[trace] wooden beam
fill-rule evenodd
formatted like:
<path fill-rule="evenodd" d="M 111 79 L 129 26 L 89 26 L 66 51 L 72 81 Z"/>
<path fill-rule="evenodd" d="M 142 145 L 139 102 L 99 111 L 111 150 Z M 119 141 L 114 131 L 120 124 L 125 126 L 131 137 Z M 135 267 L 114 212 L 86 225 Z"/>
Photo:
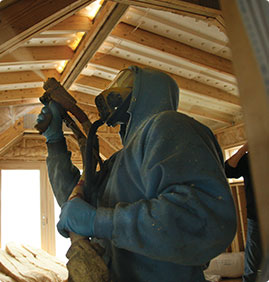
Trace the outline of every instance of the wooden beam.
<path fill-rule="evenodd" d="M 10 72 L 6 72 L 0 73 L 0 85 L 11 84 L 23 83 L 36 82 L 42 82 L 46 81 L 49 77 L 53 77 L 57 80 L 59 79 L 60 75 L 56 70 L 52 69 L 48 70 L 30 71 Z"/>
<path fill-rule="evenodd" d="M 9 54 L 5 55 L 0 58 L 0 63 L 16 63 L 20 62 L 27 63 L 32 62 L 34 63 L 38 61 L 51 61 L 64 60 L 68 60 L 72 59 L 74 53 L 73 53 L 72 49 L 67 46 L 47 46 L 45 47 L 22 47 L 17 49 Z"/>
<path fill-rule="evenodd" d="M 23 118 L 21 118 L 15 122 L 12 126 L 0 134 L 0 155 L 10 146 L 16 142 L 20 138 L 22 138 L 23 132 L 24 131 L 23 124 Z"/>
<path fill-rule="evenodd" d="M 220 10 L 220 6 L 218 1 L 204 0 L 180 0 L 186 2 L 186 3 L 190 3 L 204 7 L 213 9 Z"/>
<path fill-rule="evenodd" d="M 212 111 L 212 109 L 197 106 L 193 105 L 189 105 L 185 103 L 180 102 L 179 105 L 179 112 L 182 112 L 187 114 L 192 115 L 199 117 L 205 118 L 211 120 L 228 125 L 232 125 L 233 123 L 233 118 L 231 115 L 214 111 Z"/>
<path fill-rule="evenodd" d="M 18 0 L 4 0 L 6 1 L 1 1 L 0 4 L 0 10 L 1 10 L 9 6 Z"/>
<path fill-rule="evenodd" d="M 91 58 L 99 48 L 105 39 L 110 33 L 119 20 L 126 10 L 127 10 L 128 6 L 123 4 L 118 4 L 107 2 L 102 8 L 97 17 L 91 29 L 82 40 L 77 49 L 74 57 L 69 62 L 65 68 L 61 78 L 61 82 L 66 89 L 68 89 L 76 79 Z"/>
<path fill-rule="evenodd" d="M 217 26 L 220 30 L 224 31 L 225 29 L 222 18 L 222 14 L 220 10 L 215 8 L 211 8 L 210 5 L 205 4 L 202 6 L 198 5 L 197 1 L 171 0 L 115 0 L 111 0 L 115 2 L 129 5 L 166 11 L 182 15 L 192 17 L 196 19 L 201 19 L 210 23 L 213 25 Z"/>
<path fill-rule="evenodd" d="M 204 67 L 210 70 L 212 70 L 234 77 L 232 62 L 226 59 L 206 52 L 182 43 L 171 39 L 160 36 L 151 32 L 146 31 L 138 28 L 136 30 L 134 26 L 124 23 L 119 23 L 110 34 L 121 39 L 131 41 L 156 50 L 170 54 L 174 55 L 187 61 L 192 63 L 192 64 Z"/>
<path fill-rule="evenodd" d="M 77 103 L 78 103 L 86 105 L 90 105 L 91 106 L 96 107 L 95 103 L 94 101 L 96 96 L 89 94 L 84 93 L 75 91 L 67 91 L 76 99 Z"/>
<path fill-rule="evenodd" d="M 208 109 L 204 107 L 199 107 L 194 105 L 190 105 L 185 103 L 180 102 L 179 107 L 179 111 L 187 114 L 194 115 L 198 117 L 201 117 L 215 121 L 228 125 L 232 125 L 233 123 L 233 119 L 232 115 L 227 114 L 214 111 L 211 110 L 213 109 Z M 88 104 L 94 107 L 95 107 L 95 98 L 96 96 L 90 94 L 86 94 L 81 92 L 75 91 L 69 91 L 70 94 L 76 99 L 78 103 L 84 104 Z M 81 76 L 80 82 L 87 83 L 88 86 L 93 86 L 91 83 L 91 78 L 93 77 L 88 77 L 88 78 Z M 104 83 L 101 84 L 98 86 L 103 86 Z M 99 85 L 94 85 L 95 87 Z M 100 91 L 103 89 L 101 87 Z M 106 80 L 103 81 L 106 82 Z"/>
<path fill-rule="evenodd" d="M 31 98 L 27 99 L 22 99 L 14 101 L 15 100 L 9 101 L 0 102 L 0 108 L 14 106 L 12 107 L 21 106 L 26 106 L 39 105 L 40 103 L 39 99 L 37 98 Z"/>
<path fill-rule="evenodd" d="M 240 222 L 240 215 L 239 204 L 238 200 L 237 191 L 238 187 L 236 185 L 232 185 L 230 186 L 233 197 L 233 198 L 235 205 L 238 222 L 237 227 L 237 231 L 234 239 L 231 245 L 232 249 L 232 252 L 237 252 L 244 251 L 244 246 L 243 241 L 242 230 Z"/>
<path fill-rule="evenodd" d="M 31 89 L 26 89 L 10 90 L 0 91 L 0 103 L 12 102 L 19 101 L 26 99 L 38 98 L 42 96 L 44 92 L 43 88 L 29 88 Z"/>
<path fill-rule="evenodd" d="M 111 82 L 111 80 L 104 79 L 96 76 L 90 76 L 80 75 L 76 81 L 75 82 L 76 84 L 81 85 L 88 86 L 100 89 L 101 90 L 103 90 L 108 87 L 108 86 Z"/>
<path fill-rule="evenodd" d="M 180 89 L 182 89 L 196 93 L 203 96 L 212 98 L 222 102 L 240 107 L 240 101 L 239 97 L 237 97 L 229 93 L 214 87 L 189 79 L 171 73 L 167 73 L 174 78 L 178 85 Z M 126 68 L 132 65 L 136 65 L 142 67 L 146 67 L 145 65 L 141 64 L 110 55 L 100 53 L 96 53 L 96 54 L 90 61 L 90 63 L 107 67 L 113 68 L 119 70 Z"/>
<path fill-rule="evenodd" d="M 182 12 L 192 14 L 200 15 L 204 17 L 210 17 L 214 18 L 221 14 L 220 10 L 207 6 L 208 7 L 199 5 L 196 3 L 190 3 L 190 1 L 178 0 L 112 0 L 112 1 L 129 5 L 138 6 L 142 7 L 168 11 L 176 13 L 180 13 Z M 196 1 L 191 1 L 194 2 Z"/>
<path fill-rule="evenodd" d="M 35 35 L 56 24 L 69 16 L 70 16 L 80 9 L 90 4 L 93 1 L 87 0 L 60 0 L 52 3 L 50 0 L 29 0 L 26 2 L 22 0 L 19 0 L 1 10 L 0 11 L 0 16 L 1 20 L 0 25 L 0 56 L 17 48 L 17 47 L 31 38 Z"/>
<path fill-rule="evenodd" d="M 92 22 L 88 17 L 84 16 L 76 15 L 74 15 L 70 17 L 53 26 L 48 29 L 48 30 L 53 31 L 69 31 L 70 33 L 81 32 L 85 32 L 89 31 L 92 27 Z"/>
<path fill-rule="evenodd" d="M 233 0 L 228 1 L 220 0 L 221 4 L 231 48 L 233 56 L 233 62 L 238 84 L 243 108 L 245 116 L 245 122 L 249 148 L 251 172 L 253 177 L 254 189 L 256 200 L 264 254 L 266 263 L 264 272 L 267 272 L 269 264 L 269 231 L 268 218 L 269 196 L 268 181 L 269 151 L 268 147 L 269 143 L 269 104 L 268 99 L 269 95 L 268 78 L 268 50 L 266 46 L 269 39 L 267 31 L 268 2 L 264 1 L 255 1 L 250 3 L 249 1 Z M 261 276 L 261 281 L 265 281 L 265 277 Z"/>
<path fill-rule="evenodd" d="M 99 139 L 98 137 L 99 141 L 100 151 L 103 156 L 107 158 L 108 158 L 114 154 L 115 152 L 119 150 L 119 149 L 115 147 L 109 142 L 108 142 L 106 138 L 102 137 L 102 133 L 98 133 Z"/>

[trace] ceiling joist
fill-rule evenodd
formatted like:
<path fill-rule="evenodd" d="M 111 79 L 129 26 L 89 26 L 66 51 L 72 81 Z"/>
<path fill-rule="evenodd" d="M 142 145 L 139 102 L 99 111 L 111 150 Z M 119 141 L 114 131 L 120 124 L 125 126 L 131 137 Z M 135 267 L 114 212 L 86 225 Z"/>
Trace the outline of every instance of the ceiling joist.
<path fill-rule="evenodd" d="M 234 77 L 232 62 L 228 60 L 223 58 L 206 52 L 171 39 L 162 37 L 158 35 L 151 32 L 146 31 L 124 23 L 119 23 L 110 34 L 121 39 L 131 41 L 141 45 L 149 47 L 156 50 L 170 54 L 187 61 L 198 66 L 204 67 L 210 70 L 214 70 L 224 74 L 230 76 Z"/>
<path fill-rule="evenodd" d="M 237 97 L 234 95 L 230 94 L 215 87 L 210 86 L 196 81 L 191 79 L 187 79 L 183 77 L 169 73 L 173 77 L 177 83 L 180 89 L 182 89 L 196 93 L 198 93 L 204 96 L 209 97 L 213 99 L 219 100 L 239 107 L 240 105 L 239 97 Z M 97 53 L 91 60 L 90 63 L 100 65 L 107 67 L 112 68 L 119 70 L 126 68 L 132 65 L 137 65 L 141 67 L 146 67 L 145 65 L 141 64 L 117 57 L 101 53 Z"/>
<path fill-rule="evenodd" d="M 218 4 L 210 5 L 208 4 L 212 4 L 212 1 L 201 1 L 197 2 L 196 0 L 191 1 L 191 0 L 186 1 L 182 0 L 181 1 L 177 0 L 135 0 L 112 0 L 112 1 L 125 4 L 130 5 L 146 8 L 155 9 L 165 11 L 167 11 L 181 15 L 192 17 L 196 19 L 201 19 L 217 27 L 222 31 L 225 31 L 225 27 L 223 18 L 220 10 L 219 9 Z"/>
<path fill-rule="evenodd" d="M 45 47 L 21 47 L 10 53 L 4 56 L 0 57 L 0 64 L 7 64 L 7 63 L 11 64 L 22 63 L 20 62 L 27 63 L 36 63 L 40 61 L 42 62 L 46 62 L 46 61 L 50 62 L 64 60 L 71 60 L 74 54 L 72 50 L 72 49 L 67 46 L 47 46 Z"/>
<path fill-rule="evenodd" d="M 0 155 L 4 153 L 4 152 L 9 146 L 13 144 L 21 138 L 22 138 L 24 130 L 23 123 L 23 118 L 18 119 L 13 125 L 6 130 L 0 134 Z"/>
<path fill-rule="evenodd" d="M 54 32 L 61 31 L 67 31 L 71 33 L 78 32 L 85 32 L 89 31 L 92 27 L 92 21 L 90 21 L 88 17 L 84 16 L 76 15 L 72 15 L 74 16 L 69 17 L 66 19 L 53 26 L 48 29 L 50 31 L 56 31 Z"/>
<path fill-rule="evenodd" d="M 0 73 L 0 86 L 6 84 L 7 84 L 27 83 L 32 82 L 43 82 L 49 78 L 49 77 L 53 77 L 57 80 L 59 79 L 60 75 L 56 70 L 53 69 L 49 70 L 30 71 L 10 72 Z"/>
<path fill-rule="evenodd" d="M 17 47 L 31 38 L 35 35 L 67 18 L 80 9 L 90 4 L 93 1 L 85 0 L 61 0 L 52 2 L 49 0 L 29 0 L 27 1 L 19 0 L 8 6 L 0 11 L 0 16 L 1 20 L 0 25 L 0 56 L 2 56 L 8 52 L 15 50 Z"/>

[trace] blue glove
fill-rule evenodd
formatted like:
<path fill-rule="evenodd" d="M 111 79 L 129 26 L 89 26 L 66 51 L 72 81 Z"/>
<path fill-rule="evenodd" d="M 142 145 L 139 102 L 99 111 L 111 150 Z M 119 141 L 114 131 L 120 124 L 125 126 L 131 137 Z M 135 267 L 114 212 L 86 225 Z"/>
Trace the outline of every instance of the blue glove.
<path fill-rule="evenodd" d="M 42 108 L 41 112 L 38 116 L 37 119 L 37 123 L 38 123 L 42 122 L 45 118 L 46 113 L 50 112 L 52 114 L 52 118 L 50 123 L 48 127 L 45 132 L 41 133 L 46 137 L 48 143 L 54 143 L 59 141 L 63 139 L 64 137 L 62 127 L 62 119 L 60 115 L 59 111 L 57 107 L 56 102 L 52 101 L 49 104 Z"/>
<path fill-rule="evenodd" d="M 86 237 L 90 237 L 94 236 L 94 222 L 96 215 L 96 209 L 92 206 L 83 200 L 79 198 L 75 198 L 70 200 L 63 204 L 60 216 L 60 220 L 57 225 L 58 232 L 65 237 L 69 237 L 69 231 Z"/>

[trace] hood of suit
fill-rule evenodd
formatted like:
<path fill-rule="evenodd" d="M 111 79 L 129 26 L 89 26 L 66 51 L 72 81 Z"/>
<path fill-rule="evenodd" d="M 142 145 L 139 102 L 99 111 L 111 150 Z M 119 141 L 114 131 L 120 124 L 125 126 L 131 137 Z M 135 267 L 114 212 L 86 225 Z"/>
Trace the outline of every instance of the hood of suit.
<path fill-rule="evenodd" d="M 128 69 L 131 69 L 134 73 L 134 83 L 130 105 L 127 112 L 129 113 L 130 117 L 127 126 L 126 131 L 122 140 L 123 145 L 127 143 L 136 133 L 139 128 L 144 124 L 153 116 L 164 111 L 172 110 L 176 111 L 178 107 L 179 97 L 179 90 L 177 85 L 175 81 L 167 74 L 157 70 L 142 68 L 136 66 L 132 66 Z"/>

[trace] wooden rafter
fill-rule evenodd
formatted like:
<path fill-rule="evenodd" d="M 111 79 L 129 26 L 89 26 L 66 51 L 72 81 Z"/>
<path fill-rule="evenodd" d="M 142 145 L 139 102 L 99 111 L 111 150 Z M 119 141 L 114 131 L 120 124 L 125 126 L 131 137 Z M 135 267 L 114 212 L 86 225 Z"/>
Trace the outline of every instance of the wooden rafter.
<path fill-rule="evenodd" d="M 70 60 L 65 69 L 63 73 L 61 78 L 61 82 L 65 88 L 69 88 L 76 79 L 82 70 L 86 65 L 91 58 L 97 51 L 105 39 L 109 34 L 117 23 L 126 10 L 127 10 L 128 6 L 123 4 L 118 4 L 107 2 L 102 8 L 90 31 L 86 35 L 83 39 L 75 53 L 74 57 Z"/>
<path fill-rule="evenodd" d="M 193 115 L 199 117 L 205 118 L 210 120 L 222 123 L 228 125 L 232 125 L 233 123 L 233 119 L 232 115 L 226 114 L 221 114 L 216 112 L 211 109 L 207 109 L 193 105 L 188 105 L 184 103 L 180 103 L 179 106 L 179 111 L 184 113 L 186 114 Z"/>
<path fill-rule="evenodd" d="M 28 88 L 30 89 L 11 90 L 0 91 L 0 103 L 13 102 L 19 101 L 23 99 L 27 99 L 38 98 L 42 96 L 44 92 L 43 88 Z"/>
<path fill-rule="evenodd" d="M 84 16 L 76 15 L 74 15 L 70 17 L 53 26 L 48 29 L 48 30 L 53 31 L 62 31 L 60 30 L 69 31 L 70 33 L 77 32 L 86 32 L 90 30 L 92 26 L 92 21 L 90 21 L 88 17 Z"/>
<path fill-rule="evenodd" d="M 221 30 L 224 31 L 225 27 L 221 11 L 218 9 L 214 8 L 205 1 L 203 1 L 202 5 L 195 0 L 191 1 L 190 0 L 186 1 L 182 0 L 111 0 L 118 3 L 120 3 L 147 8 L 162 10 L 182 15 L 184 15 L 198 19 L 202 19 L 216 26 Z"/>
<path fill-rule="evenodd" d="M 90 94 L 83 93 L 75 91 L 69 91 L 70 94 L 76 99 L 77 103 L 78 103 L 91 106 L 94 107 L 96 107 L 95 102 L 94 103 L 95 96 Z"/>
<path fill-rule="evenodd" d="M 26 63 L 34 63 L 40 61 L 49 61 L 68 60 L 72 59 L 73 55 L 73 53 L 72 49 L 67 46 L 47 46 L 45 47 L 21 47 L 10 53 L 1 57 L 0 58 L 0 64 L 3 63 L 17 63 L 21 62 Z"/>
<path fill-rule="evenodd" d="M 0 25 L 0 56 L 15 49 L 23 43 L 42 31 L 56 24 L 92 2 L 89 0 L 60 0 L 53 3 L 48 0 L 29 0 L 27 1 L 19 0 L 8 6 L 0 11 L 0 16 L 1 20 Z"/>
<path fill-rule="evenodd" d="M 215 87 L 210 86 L 190 79 L 187 79 L 181 76 L 176 75 L 169 73 L 175 80 L 178 84 L 179 88 L 196 93 L 203 96 L 222 101 L 225 103 L 231 104 L 240 107 L 240 101 L 238 97 Z M 146 67 L 145 65 L 141 64 L 117 57 L 111 55 L 107 55 L 102 53 L 96 53 L 96 55 L 91 59 L 90 63 L 94 64 L 112 68 L 119 70 L 126 68 L 132 65 L 137 65 L 142 67 Z"/>
<path fill-rule="evenodd" d="M 0 102 L 0 108 L 14 106 L 12 107 L 23 106 L 29 106 L 36 105 L 40 104 L 40 102 L 38 98 L 20 98 L 20 99 L 15 101 L 13 100 L 1 102 L 1 99 Z"/>
<path fill-rule="evenodd" d="M 107 88 L 107 87 L 111 82 L 111 80 L 104 79 L 96 76 L 90 76 L 80 75 L 76 81 L 75 80 L 76 85 L 86 85 L 99 89 L 103 90 L 103 89 Z"/>
<path fill-rule="evenodd" d="M 55 70 L 50 69 L 52 70 L 41 70 L 37 72 L 31 71 L 10 72 L 6 73 L 0 73 L 0 85 L 7 84 L 12 84 L 34 82 L 43 82 L 48 79 L 46 78 L 53 77 L 56 79 L 59 79 L 59 73 Z"/>
<path fill-rule="evenodd" d="M 268 179 L 269 155 L 268 145 L 269 143 L 269 129 L 268 125 L 269 117 L 268 97 L 269 93 L 268 86 L 268 65 L 264 59 L 268 59 L 268 50 L 266 43 L 268 40 L 268 27 L 267 23 L 268 11 L 268 3 L 261 1 L 237 1 L 233 0 L 229 1 L 222 0 L 220 1 L 227 27 L 227 30 L 233 54 L 233 61 L 235 72 L 237 76 L 239 90 L 245 117 L 246 130 L 249 147 L 250 166 L 256 201 L 264 256 L 264 268 L 261 272 L 260 281 L 267 281 L 265 273 L 268 273 L 269 257 L 269 236 L 268 213 L 269 200 Z"/>
<path fill-rule="evenodd" d="M 105 158 L 108 158 L 117 151 L 120 150 L 111 144 L 111 143 L 107 141 L 105 137 L 102 136 L 102 133 L 98 133 L 99 138 L 99 142 L 100 150 L 102 154 Z"/>
<path fill-rule="evenodd" d="M 0 135 L 0 155 L 3 154 L 6 149 L 17 141 L 22 137 L 24 131 L 23 122 L 23 118 L 18 119 L 13 125 L 2 133 Z"/>
<path fill-rule="evenodd" d="M 190 105 L 185 103 L 180 103 L 179 107 L 179 111 L 187 114 L 194 115 L 198 117 L 202 117 L 211 120 L 215 121 L 228 125 L 232 125 L 233 123 L 233 118 L 231 115 L 223 113 L 221 114 L 218 112 L 214 111 L 211 109 L 207 109 L 204 107 L 202 108 L 194 105 Z M 82 104 L 83 105 L 87 104 L 93 107 L 95 107 L 95 103 L 94 101 L 96 96 L 75 91 L 70 91 L 70 94 L 77 100 L 78 104 Z M 89 81 L 90 83 L 90 79 L 89 77 Z"/>
<path fill-rule="evenodd" d="M 193 65 L 201 66 L 206 68 L 212 70 L 234 77 L 232 62 L 228 60 L 223 58 L 206 52 L 201 50 L 179 42 L 171 39 L 160 36 L 151 32 L 146 31 L 125 23 L 119 23 L 114 29 L 111 34 L 112 35 L 123 40 L 128 40 L 147 47 L 155 49 L 162 52 L 168 53 L 183 59 L 189 62 L 191 61 Z"/>
<path fill-rule="evenodd" d="M 210 17 L 214 18 L 220 15 L 222 15 L 221 14 L 220 10 L 209 7 L 199 5 L 196 3 L 194 3 L 198 1 L 193 1 L 193 3 L 190 3 L 190 1 L 178 0 L 112 0 L 112 1 L 120 3 L 128 4 L 129 5 L 138 6 L 155 9 L 170 11 L 174 13 L 183 13 L 195 14 L 200 15 L 206 17 Z"/>

